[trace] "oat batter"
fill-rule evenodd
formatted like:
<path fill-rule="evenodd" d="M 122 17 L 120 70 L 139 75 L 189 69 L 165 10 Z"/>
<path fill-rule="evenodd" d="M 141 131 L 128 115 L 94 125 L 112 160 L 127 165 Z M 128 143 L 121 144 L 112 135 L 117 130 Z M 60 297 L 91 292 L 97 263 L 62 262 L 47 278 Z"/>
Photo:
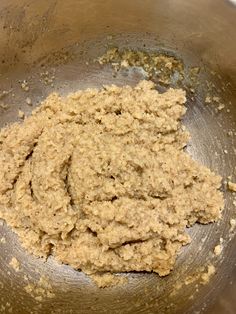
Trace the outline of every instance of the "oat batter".
<path fill-rule="evenodd" d="M 4 218 L 19 236 L 24 247 L 34 254 L 40 256 L 47 256 L 51 254 L 58 260 L 90 275 L 102 286 L 107 285 L 111 275 L 104 276 L 106 284 L 102 284 L 102 277 L 96 280 L 98 274 L 135 271 L 153 271 L 162 276 L 168 275 L 173 267 L 180 248 L 191 241 L 186 232 L 186 227 L 198 222 L 206 224 L 218 220 L 223 206 L 223 196 L 219 190 L 221 178 L 191 159 L 189 155 L 182 150 L 190 137 L 179 122 L 186 110 L 184 104 L 186 100 L 184 91 L 171 89 L 161 95 L 156 91 L 152 82 L 142 81 L 134 88 L 127 86 L 121 88 L 116 86 L 106 87 L 102 90 L 90 89 L 72 94 L 64 99 L 53 93 L 22 123 L 15 123 L 0 132 L 0 217 Z"/>

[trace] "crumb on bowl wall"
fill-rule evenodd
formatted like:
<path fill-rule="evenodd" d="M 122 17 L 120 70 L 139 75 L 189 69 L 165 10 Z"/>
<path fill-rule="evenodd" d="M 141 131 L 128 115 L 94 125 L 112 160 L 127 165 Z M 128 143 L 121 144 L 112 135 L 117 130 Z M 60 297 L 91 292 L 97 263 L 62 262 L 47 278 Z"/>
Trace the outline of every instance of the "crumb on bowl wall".
<path fill-rule="evenodd" d="M 228 189 L 233 192 L 236 192 L 236 183 L 229 181 L 228 182 Z"/>
<path fill-rule="evenodd" d="M 45 276 L 41 276 L 37 282 L 35 283 L 28 283 L 24 288 L 25 291 L 30 295 L 37 301 L 41 302 L 49 298 L 53 298 L 55 295 L 52 290 L 52 287 L 50 283 L 49 282 L 49 278 L 48 278 Z"/>
<path fill-rule="evenodd" d="M 234 229 L 236 225 L 236 219 L 232 219 L 234 218 L 230 219 L 230 224 L 231 228 L 230 229 L 231 231 L 234 230 Z"/>
<path fill-rule="evenodd" d="M 18 116 L 20 119 L 24 119 L 25 115 L 25 113 L 21 110 L 18 111 Z"/>
<path fill-rule="evenodd" d="M 25 79 L 21 84 L 22 91 L 23 90 L 27 92 L 29 91 L 29 88 L 28 83 Z"/>
<path fill-rule="evenodd" d="M 207 271 L 201 275 L 202 284 L 206 284 L 210 281 L 211 277 L 215 274 L 216 270 L 214 265 L 211 264 L 207 266 Z"/>
<path fill-rule="evenodd" d="M 214 254 L 217 256 L 219 256 L 221 253 L 223 248 L 222 248 L 221 244 L 217 244 L 219 245 L 215 246 L 214 250 Z"/>
<path fill-rule="evenodd" d="M 13 257 L 9 263 L 9 264 L 17 273 L 20 269 L 20 264 L 18 260 L 14 257 Z"/>

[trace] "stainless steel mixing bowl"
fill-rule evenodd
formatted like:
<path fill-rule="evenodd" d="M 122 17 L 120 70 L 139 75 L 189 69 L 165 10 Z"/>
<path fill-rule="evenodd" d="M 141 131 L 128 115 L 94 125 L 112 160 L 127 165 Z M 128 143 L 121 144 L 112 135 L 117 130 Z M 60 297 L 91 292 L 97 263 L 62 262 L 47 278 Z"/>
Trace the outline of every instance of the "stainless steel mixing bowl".
<path fill-rule="evenodd" d="M 111 83 L 122 84 L 134 84 L 143 77 L 141 72 L 134 69 L 128 73 L 120 72 L 114 78 L 111 66 L 101 66 L 92 60 L 103 54 L 108 46 L 115 46 L 154 51 L 161 49 L 182 58 L 186 66 L 201 66 L 200 83 L 195 97 L 188 97 L 187 105 L 188 109 L 184 122 L 193 136 L 187 150 L 194 158 L 226 178 L 231 174 L 236 181 L 235 171 L 236 161 L 235 153 L 236 143 L 234 132 L 230 137 L 227 132 L 235 130 L 236 116 L 236 8 L 230 1 L 217 0 L 78 0 L 0 0 L 0 74 L 1 104 L 10 106 L 6 109 L 0 107 L 0 125 L 16 120 L 19 108 L 28 113 L 33 109 L 25 103 L 28 96 L 35 106 L 54 89 L 63 94 L 77 89 Z M 67 266 L 58 265 L 51 257 L 45 262 L 31 256 L 21 248 L 16 236 L 4 223 L 0 228 L 0 238 L 5 237 L 6 243 L 0 243 L 0 311 L 17 313 L 158 313 L 236 313 L 236 242 L 230 230 L 229 220 L 236 217 L 236 209 L 233 205 L 233 194 L 224 188 L 226 203 L 222 221 L 208 226 L 196 225 L 190 231 L 193 240 L 191 244 L 183 249 L 176 263 L 176 268 L 168 277 L 160 278 L 154 274 L 137 273 L 129 274 L 129 281 L 127 285 L 102 290 L 95 287 L 84 274 L 73 270 Z M 38 302 L 27 293 L 24 288 L 27 284 L 25 274 L 33 284 L 43 273 L 48 277 L 56 297 Z M 185 285 L 174 293 L 178 284 L 198 271 L 201 266 L 205 266 L 209 261 L 215 265 L 217 272 L 208 285 Z M 204 105 L 204 91 L 208 82 L 214 83 L 214 89 L 227 107 L 216 114 L 214 105 Z M 224 240 L 224 248 L 220 257 L 214 257 L 213 250 L 222 236 Z M 19 260 L 21 271 L 16 273 L 8 264 L 13 255 Z M 30 89 L 26 93 L 21 87 L 23 80 L 27 80 Z M 53 79 L 48 81 L 43 78 L 47 75 Z"/>

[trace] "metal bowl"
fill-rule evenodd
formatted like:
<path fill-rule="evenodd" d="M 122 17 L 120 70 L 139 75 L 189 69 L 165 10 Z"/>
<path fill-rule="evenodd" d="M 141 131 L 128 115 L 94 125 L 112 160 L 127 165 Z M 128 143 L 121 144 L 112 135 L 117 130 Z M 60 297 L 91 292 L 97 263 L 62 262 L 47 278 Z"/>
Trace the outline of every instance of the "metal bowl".
<path fill-rule="evenodd" d="M 235 181 L 236 153 L 235 127 L 236 121 L 236 9 L 230 1 L 216 0 L 178 0 L 174 1 L 148 0 L 89 0 L 69 0 L 65 1 L 51 0 L 32 1 L 28 0 L 2 0 L 0 4 L 0 77 L 1 95 L 0 126 L 18 119 L 18 109 L 24 110 L 28 114 L 33 108 L 26 103 L 26 98 L 30 98 L 34 107 L 53 90 L 62 94 L 92 86 L 100 87 L 104 84 L 114 83 L 119 85 L 134 84 L 143 78 L 143 74 L 135 69 L 127 74 L 121 71 L 114 78 L 112 68 L 108 65 L 103 67 L 93 60 L 104 53 L 108 46 L 126 47 L 154 51 L 165 51 L 182 59 L 187 66 L 198 66 L 202 69 L 199 78 L 200 84 L 194 97 L 188 97 L 187 112 L 184 121 L 192 136 L 188 149 L 193 158 L 206 165 L 226 179 L 230 174 Z M 233 193 L 223 187 L 226 202 L 223 218 L 219 223 L 205 226 L 197 224 L 189 230 L 193 239 L 192 243 L 183 249 L 177 261 L 175 270 L 168 277 L 160 278 L 156 274 L 137 273 L 127 274 L 129 281 L 127 285 L 104 289 L 97 288 L 84 274 L 64 265 L 59 265 L 50 257 L 46 262 L 31 256 L 21 248 L 16 235 L 3 223 L 0 227 L 0 238 L 6 238 L 0 244 L 0 311 L 6 313 L 127 313 L 236 313 L 236 243 L 229 221 L 236 216 Z M 35 284 L 43 274 L 49 278 L 55 296 L 38 301 L 31 297 L 24 289 L 28 282 Z M 206 286 L 197 282 L 185 285 L 186 278 L 195 274 L 209 262 L 215 265 L 217 272 Z M 214 104 L 205 106 L 204 97 L 209 82 L 226 107 L 217 113 Z M 20 262 L 20 271 L 16 272 L 8 265 L 14 255 Z M 218 257 L 213 254 L 214 248 L 219 242 L 223 238 L 223 253 Z M 21 86 L 24 80 L 28 81 L 29 91 L 25 91 Z M 51 79 L 45 80 L 48 75 Z M 177 289 L 181 282 L 182 287 Z"/>

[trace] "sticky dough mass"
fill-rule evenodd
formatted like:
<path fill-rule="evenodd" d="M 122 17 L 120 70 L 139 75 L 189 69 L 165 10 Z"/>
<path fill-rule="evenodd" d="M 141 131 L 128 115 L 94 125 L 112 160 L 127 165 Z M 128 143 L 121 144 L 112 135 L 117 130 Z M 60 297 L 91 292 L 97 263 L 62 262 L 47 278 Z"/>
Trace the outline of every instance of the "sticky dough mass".
<path fill-rule="evenodd" d="M 103 272 L 153 271 L 162 276 L 169 274 L 173 267 L 180 248 L 191 241 L 186 232 L 186 227 L 198 222 L 206 224 L 218 220 L 223 206 L 223 196 L 219 190 L 221 178 L 193 160 L 183 149 L 188 140 L 189 136 L 182 126 L 180 120 L 185 113 L 185 92 L 180 89 L 170 89 L 161 95 L 156 91 L 152 82 L 142 81 L 135 87 L 126 86 L 122 87 L 111 86 L 101 89 L 89 89 L 71 94 L 65 98 L 53 93 L 22 123 L 15 123 L 0 131 L 0 214 L 19 236 L 23 246 L 35 255 L 44 256 L 51 254 L 58 260 L 91 275 Z"/>

